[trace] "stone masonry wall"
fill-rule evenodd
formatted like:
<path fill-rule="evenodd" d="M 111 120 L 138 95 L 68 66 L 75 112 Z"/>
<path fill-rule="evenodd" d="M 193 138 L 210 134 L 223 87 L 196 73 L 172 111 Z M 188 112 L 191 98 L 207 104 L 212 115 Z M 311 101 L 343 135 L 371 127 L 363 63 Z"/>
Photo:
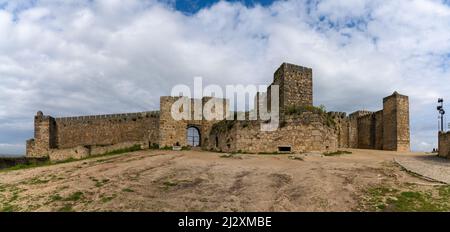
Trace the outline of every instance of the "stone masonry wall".
<path fill-rule="evenodd" d="M 357 148 L 358 146 L 358 119 L 357 115 L 354 115 L 350 114 L 348 120 L 348 135 L 349 133 L 348 146 L 350 148 Z"/>
<path fill-rule="evenodd" d="M 269 152 L 276 152 L 281 147 L 290 147 L 292 152 L 335 150 L 339 148 L 360 148 L 409 151 L 409 106 L 408 97 L 395 93 L 383 99 L 383 110 L 375 112 L 365 111 L 357 111 L 347 116 L 341 112 L 332 112 L 325 114 L 314 111 L 313 104 L 313 92 L 312 69 L 292 64 L 284 63 L 275 71 L 272 85 L 279 85 L 280 128 L 276 131 L 266 132 L 260 130 L 261 121 L 225 121 L 215 120 L 209 121 L 201 116 L 203 106 L 214 98 L 206 97 L 199 99 L 187 99 L 190 109 L 189 115 L 194 116 L 194 105 L 199 104 L 201 108 L 198 118 L 185 119 L 177 121 L 171 116 L 172 105 L 181 97 L 160 97 L 160 112 L 147 112 L 127 114 L 87 116 L 80 117 L 56 118 L 45 116 L 40 111 L 35 117 L 35 134 L 33 139 L 27 141 L 27 157 L 47 157 L 50 153 L 55 157 L 63 153 L 70 157 L 86 156 L 81 147 L 101 147 L 130 142 L 141 141 L 148 145 L 157 144 L 161 147 L 178 145 L 187 147 L 187 128 L 196 127 L 200 132 L 200 146 L 204 149 L 224 151 Z M 224 114 L 228 113 L 229 101 L 224 99 L 214 99 L 224 102 Z M 269 109 L 272 107 L 270 86 L 266 94 Z M 298 112 L 296 108 L 308 110 L 298 114 L 291 112 Z M 262 102 L 256 101 L 256 112 Z M 59 149 L 62 153 L 54 153 Z"/>
<path fill-rule="evenodd" d="M 382 150 L 383 148 L 383 111 L 381 110 L 374 113 L 374 119 L 375 121 L 373 126 L 375 127 L 375 131 L 374 140 L 375 138 L 373 149 Z"/>
<path fill-rule="evenodd" d="M 202 114 L 202 110 L 207 101 L 214 99 L 211 97 L 204 97 L 201 99 L 188 99 L 191 105 L 191 111 L 190 109 L 191 119 L 189 120 L 176 120 L 172 117 L 171 112 L 172 104 L 177 101 L 181 97 L 171 97 L 165 96 L 160 98 L 161 115 L 160 120 L 160 147 L 173 146 L 177 144 L 181 146 L 187 146 L 187 129 L 190 127 L 196 127 L 200 132 L 200 146 L 206 147 L 208 143 L 210 130 L 214 124 L 221 120 L 203 120 Z M 222 100 L 223 105 L 224 115 L 228 109 L 229 104 L 228 100 L 215 98 L 215 100 Z M 195 102 L 203 108 L 198 112 L 194 112 L 194 106 Z M 195 117 L 194 113 L 198 113 L 197 117 Z M 200 118 L 200 120 L 196 119 Z"/>
<path fill-rule="evenodd" d="M 320 151 L 335 151 L 338 147 L 338 139 L 336 126 L 327 126 L 326 120 L 323 115 L 317 114 L 310 112 L 305 112 L 300 115 L 290 115 L 286 117 L 285 124 L 277 130 L 268 132 L 259 130 L 261 121 L 233 121 L 223 122 L 221 131 L 215 126 L 211 132 L 210 138 L 218 138 L 219 143 L 217 147 L 208 147 L 211 149 L 225 151 L 238 151 L 254 153 L 258 153 L 265 152 L 269 153 L 278 152 L 279 147 L 291 147 L 291 152 Z"/>
<path fill-rule="evenodd" d="M 61 149 L 74 148 L 80 146 L 110 145 L 130 141 L 144 141 L 150 144 L 159 142 L 159 112 L 149 112 L 122 114 L 75 117 L 59 118 L 54 118 L 49 116 L 45 116 L 39 111 L 35 119 L 35 135 L 33 139 L 27 141 L 27 157 L 47 157 L 52 149 Z"/>
<path fill-rule="evenodd" d="M 294 107 L 313 106 L 313 92 L 312 69 L 292 64 L 287 63 L 283 63 L 274 73 L 274 82 L 270 85 L 279 85 L 279 108 L 281 120 L 283 120 L 283 117 L 289 108 L 290 107 Z M 270 95 L 270 90 L 267 90 L 268 94 Z M 270 96 L 268 101 L 270 102 Z"/>
<path fill-rule="evenodd" d="M 130 141 L 149 141 L 149 143 L 155 143 L 158 141 L 159 121 L 159 112 L 143 112 L 141 113 L 91 116 L 64 118 L 56 118 L 57 131 L 56 135 L 57 141 L 57 147 L 61 149 L 75 147 L 81 145 L 110 145 Z"/>
<path fill-rule="evenodd" d="M 373 147 L 373 139 L 374 133 L 372 123 L 373 114 L 368 114 L 363 116 L 358 119 L 358 148 L 368 149 L 372 149 Z"/>
<path fill-rule="evenodd" d="M 397 151 L 410 151 L 410 137 L 409 114 L 409 98 L 406 96 L 398 94 L 397 99 L 397 126 L 396 124 L 397 130 Z"/>
<path fill-rule="evenodd" d="M 439 132 L 438 139 L 438 154 L 441 158 L 442 157 L 450 159 L 450 132 L 445 133 L 443 132 Z"/>
<path fill-rule="evenodd" d="M 141 141 L 130 141 L 128 142 L 123 142 L 111 145 L 105 146 L 79 146 L 71 148 L 61 149 L 51 149 L 49 153 L 49 159 L 52 161 L 61 161 L 69 159 L 82 159 L 87 157 L 92 156 L 100 155 L 115 151 L 122 149 L 126 149 L 139 145 L 141 149 L 148 148 L 149 143 Z"/>
<path fill-rule="evenodd" d="M 393 94 L 383 99 L 383 150 L 410 151 L 410 142 L 409 119 L 409 104 L 408 97 L 394 92 Z"/>
<path fill-rule="evenodd" d="M 348 148 L 349 146 L 349 122 L 348 117 L 347 117 L 345 112 L 328 112 L 329 117 L 331 117 L 334 122 L 338 139 L 338 147 L 343 148 Z"/>
<path fill-rule="evenodd" d="M 34 135 L 34 139 L 28 140 L 26 144 L 27 150 L 27 157 L 32 157 L 36 158 L 48 156 L 49 150 L 56 147 L 56 124 L 55 119 L 49 116 L 44 116 L 42 112 L 39 111 L 34 119 L 34 128 L 35 126 Z"/>

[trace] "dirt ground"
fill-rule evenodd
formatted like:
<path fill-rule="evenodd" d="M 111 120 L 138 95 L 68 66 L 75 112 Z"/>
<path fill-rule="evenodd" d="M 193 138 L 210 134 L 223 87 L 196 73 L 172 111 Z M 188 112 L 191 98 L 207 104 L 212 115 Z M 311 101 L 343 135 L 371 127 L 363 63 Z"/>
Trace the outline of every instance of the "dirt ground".
<path fill-rule="evenodd" d="M 395 156 L 406 156 L 422 155 L 425 153 L 400 153 L 384 151 L 362 150 L 350 149 L 352 153 L 333 156 L 325 156 L 320 153 L 313 153 L 294 155 L 280 155 L 228 154 L 197 151 L 177 151 L 149 150 L 27 169 L 12 171 L 0 171 L 0 210 L 7 211 L 369 211 L 394 209 L 389 204 L 400 200 L 393 193 L 409 190 L 435 193 L 439 191 L 435 186 L 442 187 L 439 183 L 427 181 L 404 171 L 392 161 Z"/>

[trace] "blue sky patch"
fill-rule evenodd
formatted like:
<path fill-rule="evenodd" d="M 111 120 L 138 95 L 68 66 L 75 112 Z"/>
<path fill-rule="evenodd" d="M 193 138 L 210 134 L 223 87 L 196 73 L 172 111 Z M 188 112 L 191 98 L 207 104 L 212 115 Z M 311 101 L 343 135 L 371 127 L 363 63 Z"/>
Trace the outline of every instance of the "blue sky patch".
<path fill-rule="evenodd" d="M 198 12 L 200 10 L 204 8 L 207 8 L 213 5 L 218 2 L 220 1 L 218 0 L 177 0 L 174 4 L 175 9 L 181 12 L 188 14 L 194 14 Z M 240 2 L 244 5 L 248 7 L 252 7 L 256 5 L 268 6 L 272 4 L 276 0 L 227 0 L 227 2 Z"/>

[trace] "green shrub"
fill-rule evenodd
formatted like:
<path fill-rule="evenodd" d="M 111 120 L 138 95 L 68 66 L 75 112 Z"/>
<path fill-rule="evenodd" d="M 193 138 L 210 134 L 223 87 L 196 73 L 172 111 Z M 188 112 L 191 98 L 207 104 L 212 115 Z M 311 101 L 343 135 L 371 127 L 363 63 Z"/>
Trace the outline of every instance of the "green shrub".
<path fill-rule="evenodd" d="M 159 149 L 159 144 L 155 143 L 152 143 L 150 147 L 148 148 L 153 149 Z"/>

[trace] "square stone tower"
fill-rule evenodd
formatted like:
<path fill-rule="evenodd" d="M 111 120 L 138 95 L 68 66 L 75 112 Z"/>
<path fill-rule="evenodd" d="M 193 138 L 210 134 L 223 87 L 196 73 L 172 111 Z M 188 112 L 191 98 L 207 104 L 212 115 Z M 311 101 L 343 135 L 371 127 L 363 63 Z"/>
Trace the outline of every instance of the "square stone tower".
<path fill-rule="evenodd" d="M 393 94 L 383 99 L 383 150 L 406 151 L 410 151 L 410 140 L 409 117 L 409 101 L 408 96 L 402 95 L 396 92 L 393 93 Z"/>
<path fill-rule="evenodd" d="M 51 149 L 56 147 L 57 140 L 56 137 L 56 123 L 54 118 L 49 116 L 44 115 L 40 110 L 36 115 L 34 119 L 34 139 L 28 140 L 26 146 L 26 153 L 27 157 L 46 157 Z"/>
<path fill-rule="evenodd" d="M 280 116 L 283 116 L 286 111 L 291 107 L 296 107 L 313 106 L 313 88 L 312 73 L 312 69 L 292 64 L 287 63 L 283 63 L 274 73 L 274 82 L 270 85 L 279 85 L 279 98 Z M 268 92 L 269 100 L 270 103 L 270 90 L 268 88 Z"/>

